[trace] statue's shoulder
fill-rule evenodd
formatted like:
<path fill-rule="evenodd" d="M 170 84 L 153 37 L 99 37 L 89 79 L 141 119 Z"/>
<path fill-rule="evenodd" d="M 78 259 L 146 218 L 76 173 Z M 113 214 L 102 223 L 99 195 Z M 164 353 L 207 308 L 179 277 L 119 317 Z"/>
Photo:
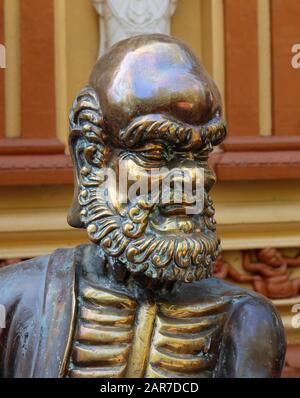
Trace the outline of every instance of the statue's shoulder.
<path fill-rule="evenodd" d="M 186 283 L 182 284 L 178 293 L 182 297 L 190 298 L 193 300 L 197 298 L 200 300 L 205 297 L 218 298 L 222 297 L 227 300 L 230 300 L 237 304 L 245 301 L 246 300 L 250 300 L 261 301 L 263 305 L 268 302 L 263 296 L 251 290 L 243 288 L 236 284 L 231 283 L 215 277 L 210 277 L 212 278 L 204 279 L 199 281 L 195 281 L 191 283 Z"/>
<path fill-rule="evenodd" d="M 50 255 L 46 255 L 28 260 L 12 265 L 4 267 L 0 269 L 0 281 L 1 303 L 2 305 L 4 301 L 10 301 L 14 298 L 18 299 L 28 293 L 32 295 L 38 291 L 37 286 L 43 283 L 43 282 L 49 261 Z"/>
<path fill-rule="evenodd" d="M 77 264 L 77 256 L 83 251 L 82 247 L 68 249 L 59 249 L 48 255 L 38 257 L 0 269 L 0 304 L 5 311 L 5 328 L 0 329 L 0 377 L 33 377 L 34 371 L 38 374 L 58 374 L 57 368 L 61 362 L 65 351 L 66 343 L 71 326 L 74 310 L 74 301 L 75 279 Z M 53 373 L 44 368 L 45 363 L 54 367 Z M 6 358 L 11 358 L 9 352 L 13 352 L 14 361 L 7 361 Z M 50 337 L 56 335 L 55 339 Z"/>
<path fill-rule="evenodd" d="M 70 253 L 75 249 L 57 249 L 51 253 L 43 256 L 40 256 L 25 260 L 18 263 L 12 265 L 6 266 L 0 269 L 0 281 L 5 279 L 7 281 L 12 281 L 12 278 L 18 278 L 22 279 L 28 277 L 33 277 L 39 274 L 43 274 L 47 268 L 49 264 L 50 259 L 52 260 L 63 254 Z"/>
<path fill-rule="evenodd" d="M 247 291 L 241 296 L 235 298 L 232 306 L 232 310 L 224 328 L 222 345 L 223 347 L 222 357 L 219 362 L 220 366 L 220 376 L 225 377 L 249 377 L 253 378 L 262 377 L 280 377 L 281 372 L 283 367 L 286 347 L 284 327 L 280 316 L 272 302 L 263 296 L 257 293 L 243 289 Z"/>
<path fill-rule="evenodd" d="M 74 273 L 76 266 L 76 258 L 84 249 L 84 245 L 73 248 L 58 249 L 48 255 L 37 257 L 12 265 L 4 267 L 0 269 L 0 294 L 1 302 L 6 301 L 12 301 L 12 299 L 19 299 L 29 295 L 31 297 L 35 295 L 42 294 L 42 290 L 53 280 L 65 277 L 69 274 Z"/>
<path fill-rule="evenodd" d="M 263 296 L 251 290 L 245 289 L 231 283 L 214 278 L 208 280 L 196 282 L 190 287 L 190 296 L 207 297 L 228 303 L 226 319 L 223 329 L 222 346 L 219 364 L 219 376 L 224 377 L 276 377 L 280 375 L 283 364 L 285 349 L 285 340 L 283 323 L 275 307 L 272 302 Z"/>
<path fill-rule="evenodd" d="M 243 288 L 235 284 L 214 277 L 206 280 L 198 281 L 191 284 L 191 286 L 185 286 L 185 290 L 181 292 L 181 295 L 193 298 L 198 297 L 198 299 L 210 297 L 212 299 L 218 299 L 222 298 L 223 301 L 229 303 L 228 310 L 235 319 L 247 319 L 249 322 L 253 318 L 261 320 L 265 320 L 265 329 L 269 325 L 271 328 L 276 327 L 279 331 L 282 326 L 281 320 L 274 305 L 269 299 L 258 293 L 252 290 Z"/>

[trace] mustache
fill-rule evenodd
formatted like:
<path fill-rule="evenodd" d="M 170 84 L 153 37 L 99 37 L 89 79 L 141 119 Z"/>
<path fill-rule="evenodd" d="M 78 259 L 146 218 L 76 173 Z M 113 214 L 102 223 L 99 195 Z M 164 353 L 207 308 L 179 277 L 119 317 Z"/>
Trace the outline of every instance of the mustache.
<path fill-rule="evenodd" d="M 113 231 L 114 229 L 121 228 L 125 236 L 130 239 L 137 238 L 144 232 L 148 224 L 150 214 L 157 208 L 160 211 L 167 211 L 168 208 L 176 207 L 182 210 L 198 205 L 194 198 L 190 196 L 186 197 L 183 201 L 177 204 L 172 201 L 153 201 L 143 197 L 137 198 L 135 203 L 130 203 L 125 207 L 119 207 L 115 208 L 112 203 L 105 200 L 104 189 L 91 187 L 80 192 L 78 199 L 80 204 L 83 208 L 81 215 L 82 220 L 93 240 L 99 241 L 109 232 Z M 208 193 L 204 191 L 203 205 L 197 214 L 202 216 L 205 226 L 211 231 L 216 231 L 216 224 L 214 218 L 214 210 L 213 203 Z M 97 223 L 99 228 L 95 228 Z"/>

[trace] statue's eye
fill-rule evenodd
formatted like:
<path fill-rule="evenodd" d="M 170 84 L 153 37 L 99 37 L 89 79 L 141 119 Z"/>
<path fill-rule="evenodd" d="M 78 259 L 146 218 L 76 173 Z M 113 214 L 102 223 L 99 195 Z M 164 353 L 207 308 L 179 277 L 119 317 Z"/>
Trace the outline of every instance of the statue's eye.
<path fill-rule="evenodd" d="M 139 152 L 140 154 L 141 155 L 148 159 L 153 160 L 167 160 L 168 156 L 168 155 L 167 151 L 162 148 L 158 148 L 154 149 L 150 149 Z"/>
<path fill-rule="evenodd" d="M 161 146 L 156 146 L 158 147 L 146 148 L 141 149 L 143 150 L 138 151 L 138 154 L 144 158 L 151 161 L 151 160 L 156 161 L 163 161 L 168 159 L 168 154 L 167 149 Z"/>

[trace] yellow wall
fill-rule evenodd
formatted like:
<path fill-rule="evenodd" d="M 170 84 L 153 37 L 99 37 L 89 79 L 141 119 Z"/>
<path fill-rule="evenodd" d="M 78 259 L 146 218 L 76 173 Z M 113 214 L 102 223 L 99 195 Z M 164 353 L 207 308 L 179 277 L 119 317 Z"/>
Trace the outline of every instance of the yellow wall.
<path fill-rule="evenodd" d="M 57 130 L 58 136 L 63 142 L 67 143 L 68 129 L 68 112 L 76 95 L 87 82 L 91 69 L 97 58 L 98 50 L 98 16 L 90 0 L 54 0 L 55 8 L 55 51 L 56 61 L 55 65 L 56 71 Z"/>

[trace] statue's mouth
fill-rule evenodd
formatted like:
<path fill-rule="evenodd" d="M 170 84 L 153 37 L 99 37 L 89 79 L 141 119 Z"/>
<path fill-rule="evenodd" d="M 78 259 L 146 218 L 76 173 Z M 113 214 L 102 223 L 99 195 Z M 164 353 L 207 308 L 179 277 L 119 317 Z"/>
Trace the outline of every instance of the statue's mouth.
<path fill-rule="evenodd" d="M 165 221 L 150 220 L 150 225 L 152 229 L 158 233 L 165 234 L 165 233 L 170 234 L 177 234 L 183 231 L 186 235 L 195 231 L 195 225 L 191 218 L 189 216 L 183 215 L 177 215 L 176 213 L 175 217 L 169 217 L 164 220 Z"/>
<path fill-rule="evenodd" d="M 185 202 L 186 203 L 182 203 L 176 204 L 172 203 L 164 204 L 159 206 L 159 211 L 161 215 L 166 216 L 184 215 L 188 215 L 189 214 L 188 209 L 194 207 L 196 203 L 196 202 L 187 203 Z"/>

